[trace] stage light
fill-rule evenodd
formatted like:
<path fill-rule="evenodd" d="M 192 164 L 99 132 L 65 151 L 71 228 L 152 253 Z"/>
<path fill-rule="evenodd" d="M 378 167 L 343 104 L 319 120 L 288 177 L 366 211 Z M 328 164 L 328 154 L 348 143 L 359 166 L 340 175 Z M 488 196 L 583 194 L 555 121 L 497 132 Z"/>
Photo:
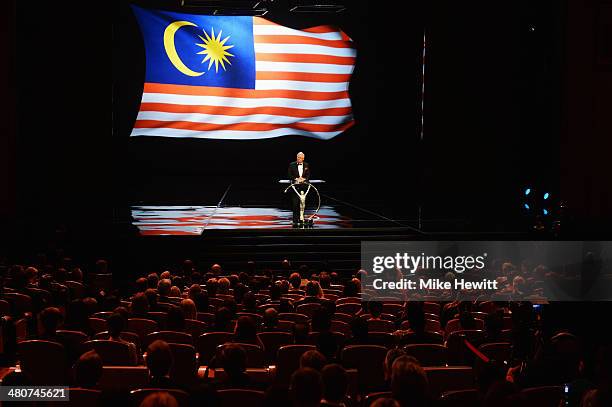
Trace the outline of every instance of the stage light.
<path fill-rule="evenodd" d="M 531 188 L 526 188 L 525 193 L 526 196 L 530 194 L 531 190 Z"/>
<path fill-rule="evenodd" d="M 180 0 L 181 6 L 189 8 L 197 8 L 200 13 L 209 13 L 215 15 L 237 15 L 260 16 L 267 14 L 268 10 L 267 6 L 273 0 Z"/>
<path fill-rule="evenodd" d="M 529 210 L 530 208 L 530 206 L 526 203 L 525 202 L 524 207 L 525 209 Z"/>
<path fill-rule="evenodd" d="M 545 193 L 544 194 L 543 199 L 546 200 L 549 198 L 549 193 L 547 192 Z"/>
<path fill-rule="evenodd" d="M 543 209 L 543 213 L 544 215 L 548 215 L 549 213 L 547 209 Z"/>

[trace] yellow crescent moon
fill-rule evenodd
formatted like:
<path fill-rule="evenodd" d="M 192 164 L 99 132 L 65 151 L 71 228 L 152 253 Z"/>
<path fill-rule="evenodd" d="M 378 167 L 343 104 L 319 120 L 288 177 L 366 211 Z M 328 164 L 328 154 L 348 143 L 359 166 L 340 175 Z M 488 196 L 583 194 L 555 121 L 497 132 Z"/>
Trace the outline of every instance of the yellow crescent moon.
<path fill-rule="evenodd" d="M 205 72 L 197 72 L 190 69 L 184 64 L 178 55 L 175 46 L 174 37 L 179 28 L 186 26 L 196 26 L 196 24 L 186 21 L 175 21 L 167 26 L 164 33 L 164 44 L 165 50 L 170 60 L 177 70 L 186 75 L 194 77 L 201 76 Z"/>

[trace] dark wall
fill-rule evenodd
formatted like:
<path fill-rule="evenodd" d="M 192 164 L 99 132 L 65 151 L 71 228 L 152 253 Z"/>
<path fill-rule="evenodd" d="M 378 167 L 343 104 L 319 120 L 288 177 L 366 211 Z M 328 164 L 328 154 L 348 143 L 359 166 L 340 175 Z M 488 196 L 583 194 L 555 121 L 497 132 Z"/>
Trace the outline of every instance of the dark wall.
<path fill-rule="evenodd" d="M 610 140 L 612 133 L 612 21 L 612 2 L 601 0 L 582 1 L 578 0 L 569 0 L 567 4 L 568 23 L 566 64 L 567 68 L 564 74 L 564 82 L 566 91 L 564 108 L 564 130 L 561 142 L 561 155 L 563 162 L 561 173 L 563 196 L 567 199 L 569 207 L 574 209 L 580 217 L 586 221 L 591 220 L 599 229 L 608 230 L 612 216 L 612 172 L 610 168 Z"/>

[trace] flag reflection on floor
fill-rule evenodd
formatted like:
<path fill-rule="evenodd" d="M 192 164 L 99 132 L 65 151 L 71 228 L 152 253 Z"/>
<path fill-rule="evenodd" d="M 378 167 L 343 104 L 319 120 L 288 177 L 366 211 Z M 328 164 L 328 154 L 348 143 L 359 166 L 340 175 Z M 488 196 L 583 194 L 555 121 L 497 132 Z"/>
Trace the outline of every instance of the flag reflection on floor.
<path fill-rule="evenodd" d="M 201 235 L 205 229 L 278 229 L 291 228 L 292 212 L 285 209 L 269 207 L 223 207 L 217 208 L 213 206 L 131 206 L 132 224 L 137 227 L 141 235 Z M 319 211 L 315 220 L 315 228 L 331 229 L 336 228 L 350 228 L 352 225 L 349 218 L 342 216 L 331 206 L 322 206 Z"/>

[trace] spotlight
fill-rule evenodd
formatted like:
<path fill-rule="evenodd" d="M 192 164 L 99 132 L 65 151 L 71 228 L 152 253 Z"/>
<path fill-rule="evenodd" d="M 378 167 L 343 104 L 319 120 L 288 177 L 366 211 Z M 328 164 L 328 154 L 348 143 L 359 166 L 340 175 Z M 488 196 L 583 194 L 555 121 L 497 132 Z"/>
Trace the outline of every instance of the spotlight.
<path fill-rule="evenodd" d="M 531 188 L 526 188 L 525 190 L 525 194 L 526 196 L 530 194 L 531 190 Z"/>
<path fill-rule="evenodd" d="M 549 198 L 550 194 L 547 192 L 545 193 L 544 194 L 543 199 L 546 200 Z"/>
<path fill-rule="evenodd" d="M 547 209 L 543 209 L 543 213 L 545 216 L 549 214 L 548 210 Z"/>
<path fill-rule="evenodd" d="M 530 206 L 526 203 L 525 202 L 524 207 L 525 209 L 529 210 L 530 208 Z"/>

